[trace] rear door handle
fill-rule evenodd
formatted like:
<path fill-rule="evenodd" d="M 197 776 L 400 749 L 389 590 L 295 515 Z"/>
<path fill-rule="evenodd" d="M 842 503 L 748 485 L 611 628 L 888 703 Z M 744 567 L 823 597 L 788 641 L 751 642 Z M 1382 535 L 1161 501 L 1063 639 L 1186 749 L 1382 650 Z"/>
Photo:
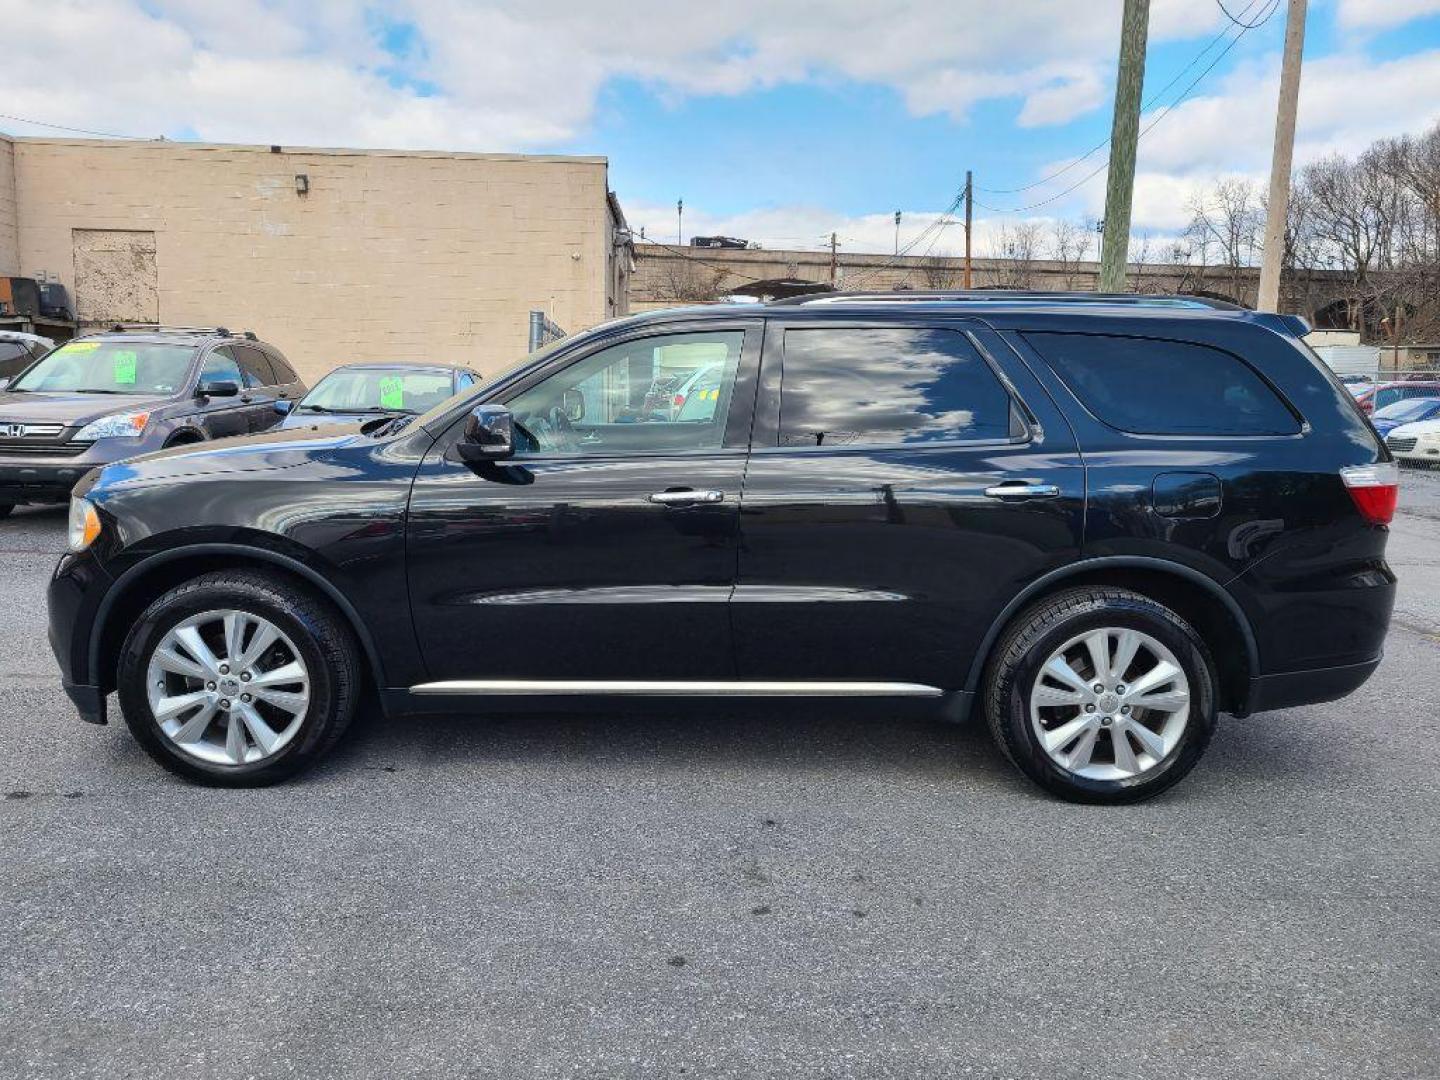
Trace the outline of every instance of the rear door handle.
<path fill-rule="evenodd" d="M 648 497 L 650 502 L 665 505 L 712 504 L 723 502 L 724 497 L 724 491 L 711 489 L 707 490 L 684 489 L 685 490 L 669 490 L 652 494 Z"/>
<path fill-rule="evenodd" d="M 1020 499 L 1057 497 L 1060 493 L 1059 485 L 1018 481 L 1007 481 L 984 489 L 984 494 L 988 497 L 998 499 Z"/>

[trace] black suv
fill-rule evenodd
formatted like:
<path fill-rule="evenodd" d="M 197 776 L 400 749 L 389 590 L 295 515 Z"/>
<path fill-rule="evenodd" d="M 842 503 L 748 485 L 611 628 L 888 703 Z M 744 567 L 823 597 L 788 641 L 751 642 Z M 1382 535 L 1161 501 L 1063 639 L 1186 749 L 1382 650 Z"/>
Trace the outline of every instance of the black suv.
<path fill-rule="evenodd" d="M 265 434 L 224 448 L 183 447 L 96 472 L 75 489 L 70 546 L 50 585 L 51 632 L 68 691 L 85 719 L 102 723 L 113 690 L 135 737 L 168 769 L 213 784 L 262 784 L 293 773 L 332 746 L 369 690 L 393 713 L 648 697 L 930 698 L 949 717 L 983 714 L 1004 752 L 1033 780 L 1065 798 L 1133 801 L 1169 787 L 1197 763 L 1221 711 L 1236 715 L 1339 698 L 1362 684 L 1379 664 L 1396 582 L 1383 557 L 1398 469 L 1350 396 L 1300 340 L 1303 321 L 1184 298 L 908 293 L 673 310 L 622 320 L 562 341 L 510 373 L 414 417 L 380 418 L 361 428 Z M 649 390 L 670 377 L 692 387 L 681 409 L 655 410 Z"/>
<path fill-rule="evenodd" d="M 306 389 L 279 351 L 249 333 L 233 334 L 223 328 L 162 330 L 154 327 L 116 330 L 79 337 L 46 354 L 0 388 L 0 518 L 21 502 L 63 502 L 76 482 L 93 468 L 166 447 L 265 430 L 280 422 L 276 400 L 302 397 Z"/>

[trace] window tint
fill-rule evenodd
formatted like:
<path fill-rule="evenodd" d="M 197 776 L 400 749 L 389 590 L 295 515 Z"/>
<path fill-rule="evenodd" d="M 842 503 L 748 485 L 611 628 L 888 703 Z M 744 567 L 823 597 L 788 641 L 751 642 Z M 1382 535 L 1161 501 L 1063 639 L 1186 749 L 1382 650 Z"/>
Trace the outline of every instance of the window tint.
<path fill-rule="evenodd" d="M 277 381 L 282 384 L 287 384 L 299 381 L 298 377 L 286 359 L 277 352 L 267 352 L 266 355 L 269 360 Z"/>
<path fill-rule="evenodd" d="M 200 379 L 213 382 L 233 382 L 240 388 L 245 385 L 238 365 L 228 349 L 218 349 L 205 360 Z"/>
<path fill-rule="evenodd" d="M 245 387 L 250 388 L 276 384 L 276 379 L 268 359 L 262 351 L 256 348 L 247 346 L 236 346 L 231 348 L 236 357 L 239 366 L 245 377 Z"/>
<path fill-rule="evenodd" d="M 743 330 L 706 333 L 674 334 L 625 342 L 586 357 L 507 402 L 521 430 L 521 453 L 605 453 L 717 449 L 722 445 L 729 406 L 744 341 Z M 691 399 L 686 388 L 696 389 L 695 407 L 686 408 Z"/>
<path fill-rule="evenodd" d="M 1010 396 L 966 336 L 955 330 L 907 328 L 877 329 L 836 329 L 792 329 L 785 332 L 780 424 L 782 445 L 864 445 L 960 440 L 1005 439 L 1011 434 Z"/>
<path fill-rule="evenodd" d="M 1245 362 L 1227 352 L 1201 345 L 1166 340 L 1100 335 L 1039 332 L 1025 334 L 1026 340 L 1050 363 L 1080 401 L 1100 420 L 1117 429 L 1142 434 L 1250 435 L 1293 434 L 1299 430 L 1298 421 L 1271 389 Z"/>

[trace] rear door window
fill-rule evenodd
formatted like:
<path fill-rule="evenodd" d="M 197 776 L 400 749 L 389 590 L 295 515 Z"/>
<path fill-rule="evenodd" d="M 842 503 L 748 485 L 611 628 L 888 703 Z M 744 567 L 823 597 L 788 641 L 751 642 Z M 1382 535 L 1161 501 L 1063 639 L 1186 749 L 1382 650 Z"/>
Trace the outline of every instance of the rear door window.
<path fill-rule="evenodd" d="M 1089 412 L 1110 427 L 1137 434 L 1245 436 L 1294 434 L 1300 430 L 1299 420 L 1275 392 L 1250 366 L 1233 354 L 1208 346 L 1171 340 L 1076 333 L 1032 332 L 1023 335 L 1027 342 L 1044 357 Z"/>
<path fill-rule="evenodd" d="M 964 332 L 943 328 L 844 328 L 787 329 L 785 333 L 780 416 L 780 444 L 791 446 L 842 446 L 913 444 L 950 441 L 1005 440 L 1013 436 L 1011 399 L 1006 389 Z"/>
<path fill-rule="evenodd" d="M 246 346 L 236 346 L 231 349 L 245 378 L 245 388 L 253 388 L 270 385 L 276 385 L 277 381 L 268 357 L 258 348 Z"/>

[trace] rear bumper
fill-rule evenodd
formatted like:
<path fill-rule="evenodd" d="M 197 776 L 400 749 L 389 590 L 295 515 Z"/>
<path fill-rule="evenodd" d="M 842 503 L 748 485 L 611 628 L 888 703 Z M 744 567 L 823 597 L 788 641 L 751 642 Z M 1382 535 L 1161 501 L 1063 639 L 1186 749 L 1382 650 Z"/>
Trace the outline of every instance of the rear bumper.
<path fill-rule="evenodd" d="M 1381 657 L 1370 660 L 1346 665 L 1251 677 L 1244 711 L 1238 714 L 1242 716 L 1258 712 L 1334 701 L 1349 695 L 1367 681 L 1381 663 Z"/>

